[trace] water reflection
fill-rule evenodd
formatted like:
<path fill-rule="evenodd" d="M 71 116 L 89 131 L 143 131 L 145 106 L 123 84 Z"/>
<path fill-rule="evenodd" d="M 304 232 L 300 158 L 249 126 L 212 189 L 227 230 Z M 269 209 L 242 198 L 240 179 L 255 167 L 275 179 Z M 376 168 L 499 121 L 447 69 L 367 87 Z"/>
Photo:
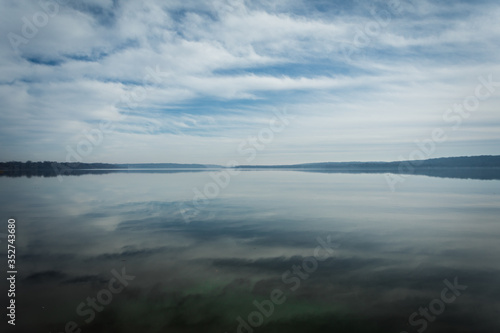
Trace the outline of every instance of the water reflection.
<path fill-rule="evenodd" d="M 54 178 L 2 178 L 0 196 L 4 219 L 14 215 L 18 223 L 17 245 L 19 266 L 17 331 L 64 331 L 67 322 L 73 321 L 85 332 L 253 332 L 402 332 L 417 332 L 424 322 L 411 326 L 408 321 L 410 316 L 440 296 L 446 279 L 453 282 L 455 277 L 468 288 L 440 314 L 427 322 L 426 332 L 491 332 L 498 328 L 500 264 L 498 182 L 433 178 L 413 176 L 395 193 L 389 192 L 383 176 L 375 174 L 328 174 L 285 171 L 247 171 L 240 174 L 187 223 L 179 209 L 179 204 L 192 205 L 193 189 L 212 181 L 207 172 L 188 173 L 83 175 L 79 177 L 64 177 L 63 183 Z M 87 298 L 96 298 L 102 290 L 107 290 L 115 272 L 123 269 L 135 278 L 107 304 L 95 310 L 95 318 L 88 323 L 90 308 Z M 296 273 L 294 267 L 302 267 L 318 246 L 318 237 L 337 245 L 334 254 L 322 261 L 309 274 L 303 268 Z M 271 315 L 254 327 L 259 318 L 250 316 L 263 304 L 264 313 L 274 290 L 280 290 L 285 301 L 275 305 Z M 83 301 L 85 316 L 75 311 Z M 419 313 L 415 321 L 426 318 Z"/>

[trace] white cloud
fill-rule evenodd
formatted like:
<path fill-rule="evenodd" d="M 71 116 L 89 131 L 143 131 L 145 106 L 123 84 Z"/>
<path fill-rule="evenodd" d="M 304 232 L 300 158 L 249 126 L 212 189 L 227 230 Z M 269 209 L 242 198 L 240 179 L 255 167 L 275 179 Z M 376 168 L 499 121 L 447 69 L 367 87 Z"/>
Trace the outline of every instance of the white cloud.
<path fill-rule="evenodd" d="M 375 20 L 364 5 L 328 13 L 317 12 L 310 2 L 283 1 L 268 3 L 217 0 L 203 3 L 196 1 L 123 1 L 116 5 L 111 1 L 97 1 L 60 6 L 58 13 L 15 53 L 8 38 L 0 40 L 0 97 L 4 106 L 0 114 L 3 144 L 0 153 L 3 159 L 64 159 L 66 146 L 78 142 L 82 132 L 104 120 L 112 120 L 117 128 L 88 159 L 94 161 L 162 161 L 222 163 L 233 155 L 240 140 L 260 130 L 275 108 L 287 107 L 301 119 L 278 138 L 263 156 L 268 163 L 280 162 L 273 155 L 295 162 L 305 162 L 311 157 L 328 159 L 332 151 L 338 151 L 337 161 L 369 150 L 371 159 L 393 159 L 397 150 L 428 134 L 433 127 L 442 125 L 442 114 L 447 107 L 473 93 L 479 75 L 491 75 L 500 82 L 499 52 L 500 31 L 496 22 L 500 8 L 495 2 L 480 4 L 468 2 L 446 6 L 427 1 L 415 3 L 415 9 L 403 0 L 405 8 L 363 46 L 357 48 L 352 62 L 345 62 L 341 45 L 355 45 L 355 35 Z M 495 98 L 481 104 L 481 111 L 468 120 L 449 142 L 470 142 L 463 154 L 474 154 L 474 148 L 494 139 L 500 125 Z M 1 2 L 0 9 L 5 14 L 0 29 L 22 36 L 23 17 L 32 20 L 34 14 L 42 10 L 37 1 Z M 143 91 L 144 86 L 147 93 L 132 111 L 126 108 L 122 97 Z M 160 69 L 160 81 L 148 76 L 147 68 Z M 378 10 L 388 9 L 384 2 L 375 5 Z M 160 157 L 156 150 L 168 152 Z"/>

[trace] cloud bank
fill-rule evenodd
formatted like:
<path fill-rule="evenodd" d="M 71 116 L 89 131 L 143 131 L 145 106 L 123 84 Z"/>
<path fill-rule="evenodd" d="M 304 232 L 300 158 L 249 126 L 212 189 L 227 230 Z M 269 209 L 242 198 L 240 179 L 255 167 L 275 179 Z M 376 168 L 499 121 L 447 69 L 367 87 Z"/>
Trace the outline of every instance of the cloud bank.
<path fill-rule="evenodd" d="M 84 158 L 84 162 L 136 163 L 141 162 L 218 163 L 238 158 L 237 145 L 264 128 L 277 110 L 285 110 L 296 117 L 292 123 L 258 154 L 255 164 L 358 160 L 396 160 L 412 151 L 416 140 L 427 138 L 435 127 L 453 127 L 443 117 L 447 110 L 474 93 L 480 76 L 499 82 L 500 6 L 496 1 L 320 1 L 290 0 L 270 1 L 216 0 L 201 3 L 197 1 L 43 1 L 1 2 L 0 11 L 4 14 L 0 25 L 3 37 L 0 41 L 0 97 L 3 107 L 0 113 L 0 156 L 2 160 L 66 160 L 68 146 L 75 149 L 88 133 L 105 121 L 114 127 Z M 436 151 L 434 156 L 497 154 L 500 118 L 497 111 L 500 84 Z"/>

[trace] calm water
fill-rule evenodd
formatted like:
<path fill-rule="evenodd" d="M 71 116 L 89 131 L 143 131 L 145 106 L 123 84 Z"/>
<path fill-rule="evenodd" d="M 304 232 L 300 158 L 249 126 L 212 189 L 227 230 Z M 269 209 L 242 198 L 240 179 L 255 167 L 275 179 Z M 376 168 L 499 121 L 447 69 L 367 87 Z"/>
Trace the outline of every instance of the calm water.
<path fill-rule="evenodd" d="M 61 183 L 55 178 L 0 178 L 1 213 L 5 232 L 8 218 L 15 217 L 17 225 L 16 331 L 24 332 L 129 332 L 497 332 L 500 327 L 500 182 L 412 176 L 392 194 L 381 174 L 329 174 L 283 171 L 246 171 L 232 177 L 227 187 L 208 185 L 214 198 L 192 202 L 196 188 L 203 192 L 205 185 L 214 182 L 208 172 L 66 176 Z M 0 238 L 4 264 L 6 260 L 6 238 Z M 1 295 L 9 288 L 3 278 Z"/>

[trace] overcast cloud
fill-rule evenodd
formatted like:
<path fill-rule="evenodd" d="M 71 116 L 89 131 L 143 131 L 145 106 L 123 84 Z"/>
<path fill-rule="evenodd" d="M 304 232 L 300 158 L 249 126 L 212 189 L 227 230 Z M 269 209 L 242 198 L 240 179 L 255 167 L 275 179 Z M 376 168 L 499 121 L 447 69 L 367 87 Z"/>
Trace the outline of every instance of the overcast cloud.
<path fill-rule="evenodd" d="M 82 161 L 87 162 L 132 162 L 225 163 L 230 160 L 246 161 L 237 151 L 241 142 L 265 129 L 276 112 L 285 110 L 295 118 L 255 157 L 254 164 L 360 160 L 397 160 L 402 156 L 406 158 L 416 146 L 415 141 L 429 139 L 434 128 L 444 128 L 448 139 L 438 145 L 431 157 L 466 155 L 498 154 L 500 122 L 499 106 L 500 84 L 453 130 L 455 123 L 443 118 L 448 109 L 474 95 L 480 77 L 500 82 L 500 4 L 496 1 L 337 1 L 315 0 L 110 1 L 21 1 L 1 1 L 0 42 L 0 160 L 66 160 L 68 146 L 74 149 L 85 137 L 84 132 L 99 128 L 99 123 L 106 122 L 113 127 Z"/>

